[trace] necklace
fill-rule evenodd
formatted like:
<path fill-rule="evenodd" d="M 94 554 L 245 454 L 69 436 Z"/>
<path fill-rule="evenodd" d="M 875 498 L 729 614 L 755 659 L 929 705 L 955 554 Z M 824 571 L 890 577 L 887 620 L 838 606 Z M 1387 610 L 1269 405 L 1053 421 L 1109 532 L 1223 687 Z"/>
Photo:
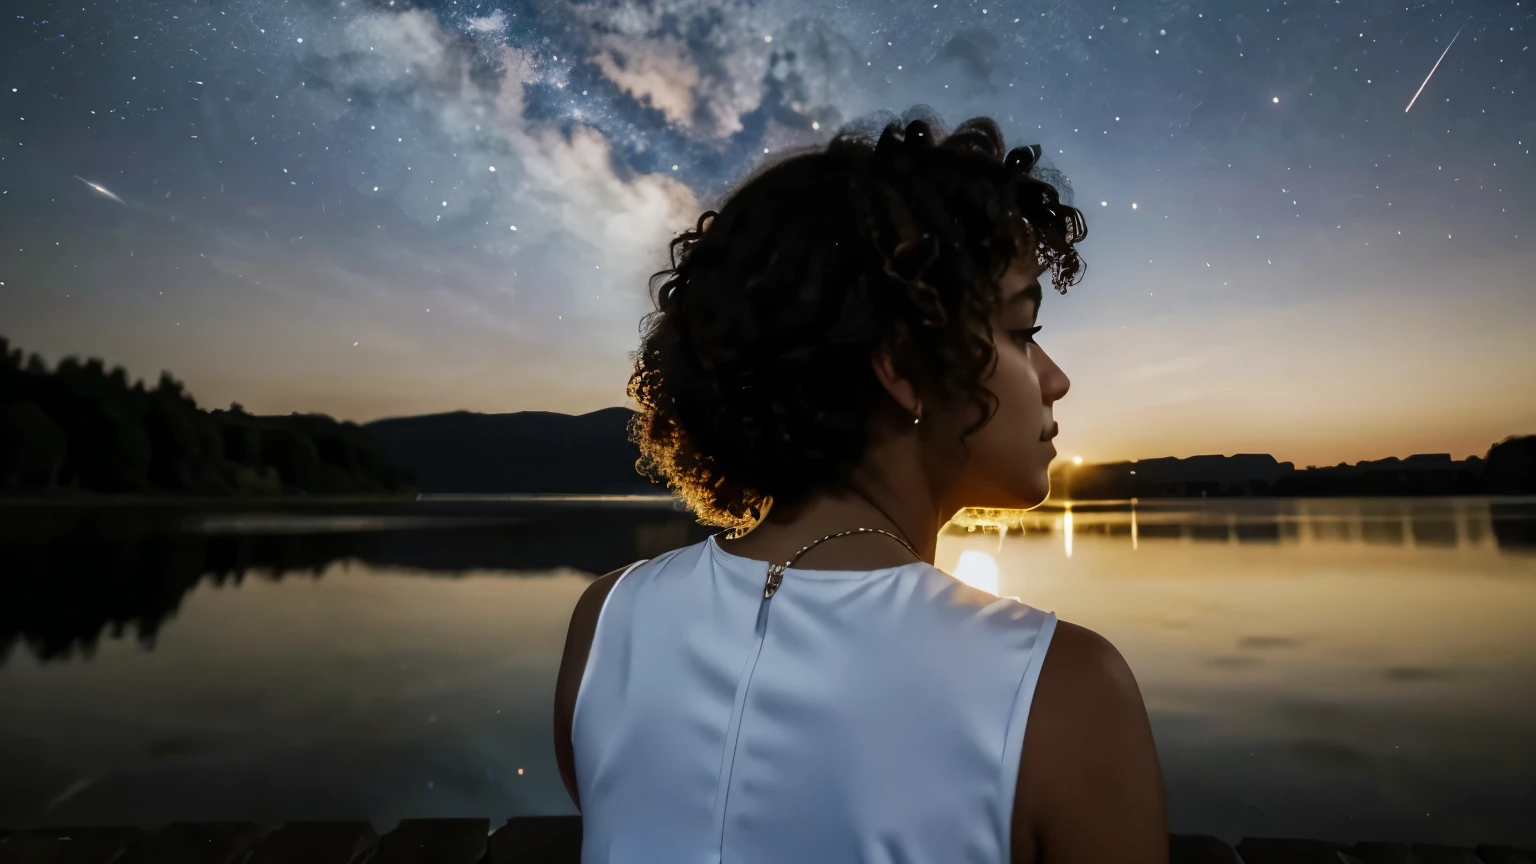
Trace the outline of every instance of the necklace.
<path fill-rule="evenodd" d="M 770 564 L 763 594 L 765 599 L 771 598 L 779 588 L 786 570 L 807 551 L 824 541 L 859 533 L 877 533 L 890 537 L 903 545 L 915 558 L 922 559 L 911 544 L 901 537 L 883 529 L 871 528 L 857 528 L 827 535 L 809 544 L 801 549 L 788 561 L 783 564 Z"/>

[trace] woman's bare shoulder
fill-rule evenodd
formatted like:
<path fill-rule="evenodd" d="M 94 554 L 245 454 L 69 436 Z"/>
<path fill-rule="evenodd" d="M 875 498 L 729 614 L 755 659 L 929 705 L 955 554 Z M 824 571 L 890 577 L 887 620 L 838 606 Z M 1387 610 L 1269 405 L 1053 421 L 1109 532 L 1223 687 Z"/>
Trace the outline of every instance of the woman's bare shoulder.
<path fill-rule="evenodd" d="M 1065 708 L 1084 701 L 1101 700 L 1123 701 L 1129 699 L 1141 705 L 1140 692 L 1129 666 L 1120 651 L 1107 639 L 1091 629 L 1066 621 L 1058 621 L 1049 645 L 1037 692 L 1052 688 L 1053 701 Z M 1061 688 L 1063 692 L 1055 693 L 1055 688 Z"/>
<path fill-rule="evenodd" d="M 579 807 L 571 737 L 575 705 L 599 617 L 606 599 L 614 586 L 629 567 L 609 572 L 590 583 L 579 598 L 571 617 L 556 683 L 554 706 L 554 743 L 557 765 L 572 801 Z"/>
<path fill-rule="evenodd" d="M 1111 642 L 1091 629 L 1059 621 L 1047 650 L 1027 722 L 1014 809 L 1014 862 L 1076 862 L 1080 861 L 1163 862 L 1167 861 L 1167 826 L 1162 777 L 1145 705 L 1130 665 Z"/>
<path fill-rule="evenodd" d="M 572 614 L 568 628 L 560 677 L 564 679 L 575 678 L 578 682 L 584 670 L 599 616 L 608 595 L 621 576 L 630 568 L 624 567 L 610 572 L 592 581 L 579 597 Z M 569 694 L 572 707 L 574 703 L 574 691 Z"/>

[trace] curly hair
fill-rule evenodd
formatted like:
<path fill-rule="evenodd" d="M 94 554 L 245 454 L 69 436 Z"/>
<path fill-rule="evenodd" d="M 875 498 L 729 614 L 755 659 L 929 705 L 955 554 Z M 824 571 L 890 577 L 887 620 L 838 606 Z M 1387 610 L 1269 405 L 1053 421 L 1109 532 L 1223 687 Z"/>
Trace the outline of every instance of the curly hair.
<path fill-rule="evenodd" d="M 981 419 L 964 431 L 962 442 L 996 411 L 996 397 L 981 384 L 997 358 L 989 324 L 997 309 L 996 282 L 1033 237 L 1037 254 L 1061 294 L 1079 279 L 1084 266 L 1073 246 L 1088 233 L 1081 211 L 1060 200 L 1065 181 L 1041 165 L 1038 144 L 1008 150 L 996 121 L 983 117 L 965 121 L 948 134 L 927 119 L 887 123 L 878 136 L 846 127 L 824 147 L 798 153 L 759 170 L 669 244 L 671 266 L 650 277 L 654 311 L 645 316 L 628 392 L 640 405 L 628 432 L 641 451 L 637 470 L 675 492 L 703 524 L 740 528 L 760 520 L 769 501 L 791 506 L 819 488 L 845 488 L 865 449 L 869 416 L 885 393 L 870 364 L 874 352 L 884 347 L 922 395 L 944 402 L 967 399 L 981 408 Z"/>

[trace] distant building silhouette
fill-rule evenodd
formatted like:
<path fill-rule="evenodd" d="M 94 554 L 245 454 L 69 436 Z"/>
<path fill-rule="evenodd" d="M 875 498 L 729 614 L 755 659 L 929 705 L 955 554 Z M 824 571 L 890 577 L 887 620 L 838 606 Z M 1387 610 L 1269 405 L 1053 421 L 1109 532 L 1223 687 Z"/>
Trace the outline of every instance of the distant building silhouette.
<path fill-rule="evenodd" d="M 1232 456 L 1202 455 L 1184 458 L 1168 457 L 1103 464 L 1065 465 L 1053 472 L 1053 489 L 1066 496 L 1084 499 L 1111 499 L 1137 497 L 1193 497 L 1267 494 L 1278 482 L 1294 473 L 1293 463 L 1277 461 L 1269 454 L 1237 454 Z"/>
<path fill-rule="evenodd" d="M 1310 467 L 1298 470 L 1291 462 L 1280 462 L 1267 454 L 1203 455 L 1180 459 L 1171 457 L 1098 464 L 1063 464 L 1051 471 L 1054 497 L 1087 500 L 1170 497 L 1463 495 L 1468 494 L 1536 494 L 1536 435 L 1509 438 L 1491 448 L 1487 459 L 1453 460 L 1449 453 L 1417 454 L 1405 458 L 1391 457 L 1329 467 Z"/>

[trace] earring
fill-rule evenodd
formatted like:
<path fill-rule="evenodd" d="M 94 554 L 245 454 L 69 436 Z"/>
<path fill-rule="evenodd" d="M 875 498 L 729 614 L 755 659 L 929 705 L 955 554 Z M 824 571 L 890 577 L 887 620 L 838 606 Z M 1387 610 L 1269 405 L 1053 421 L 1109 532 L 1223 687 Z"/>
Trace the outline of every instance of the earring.
<path fill-rule="evenodd" d="M 919 402 L 918 406 L 913 424 L 916 425 L 920 422 L 922 414 L 922 406 Z"/>

